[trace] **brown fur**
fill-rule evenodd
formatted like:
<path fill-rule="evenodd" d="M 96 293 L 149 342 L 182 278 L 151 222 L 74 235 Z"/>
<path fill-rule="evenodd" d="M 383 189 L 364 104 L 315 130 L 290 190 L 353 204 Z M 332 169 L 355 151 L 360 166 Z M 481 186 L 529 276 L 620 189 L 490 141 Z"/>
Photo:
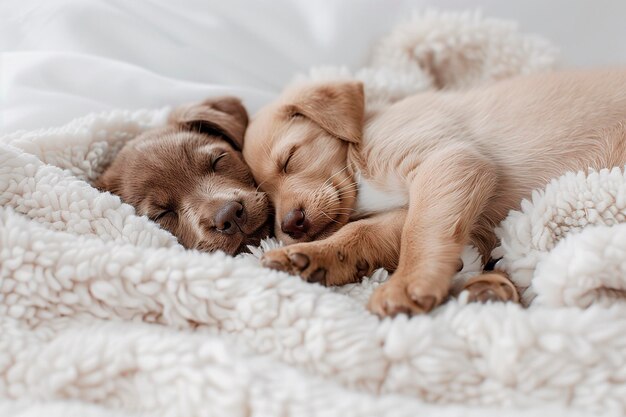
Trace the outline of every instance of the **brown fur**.
<path fill-rule="evenodd" d="M 145 215 L 173 234 L 184 247 L 207 251 L 222 250 L 232 255 L 245 250 L 246 245 L 255 245 L 270 232 L 268 201 L 264 193 L 258 192 L 252 176 L 240 152 L 248 120 L 246 111 L 237 99 L 226 97 L 178 108 L 171 113 L 168 126 L 151 130 L 128 142 L 119 153 L 114 161 L 97 181 L 95 185 L 99 188 L 119 195 L 123 201 L 134 206 L 140 215 Z M 217 211 L 230 201 L 242 203 L 244 217 L 235 234 L 220 233 L 216 228 L 215 219 Z"/>
<path fill-rule="evenodd" d="M 463 92 L 432 92 L 415 95 L 392 105 L 367 119 L 356 141 L 353 125 L 362 118 L 362 88 L 355 82 L 298 85 L 289 89 L 275 102 L 260 111 L 248 128 L 244 153 L 256 179 L 267 192 L 277 208 L 276 234 L 290 244 L 295 240 L 280 233 L 281 216 L 299 206 L 311 222 L 311 231 L 325 229 L 326 233 L 317 235 L 310 233 L 298 242 L 324 238 L 365 213 L 357 212 L 357 174 L 379 189 L 404 195 L 409 203 L 403 210 L 394 209 L 400 221 L 393 222 L 379 215 L 371 218 L 357 237 L 362 220 L 352 223 L 330 238 L 279 249 L 266 254 L 265 261 L 269 266 L 298 272 L 308 279 L 311 268 L 299 268 L 305 263 L 325 268 L 335 284 L 353 281 L 356 276 L 351 269 L 340 266 L 347 258 L 345 251 L 358 251 L 350 262 L 365 261 L 372 267 L 397 263 L 390 260 L 399 252 L 388 243 L 401 241 L 396 271 L 389 281 L 379 287 L 370 300 L 370 309 L 381 316 L 429 311 L 447 296 L 463 244 L 474 243 L 486 260 L 496 242 L 494 227 L 532 191 L 567 171 L 618 166 L 626 164 L 626 150 L 623 124 L 626 120 L 626 71 L 575 71 L 518 77 Z M 495 279 L 492 273 L 481 282 L 501 287 L 506 278 Z M 298 119 L 285 117 L 295 106 L 307 108 Z M 286 171 L 281 171 L 285 153 L 295 150 Z M 342 259 L 328 255 L 343 248 Z M 310 98 L 313 102 L 309 107 L 302 105 Z M 327 97 L 325 105 L 320 104 L 321 97 Z"/>

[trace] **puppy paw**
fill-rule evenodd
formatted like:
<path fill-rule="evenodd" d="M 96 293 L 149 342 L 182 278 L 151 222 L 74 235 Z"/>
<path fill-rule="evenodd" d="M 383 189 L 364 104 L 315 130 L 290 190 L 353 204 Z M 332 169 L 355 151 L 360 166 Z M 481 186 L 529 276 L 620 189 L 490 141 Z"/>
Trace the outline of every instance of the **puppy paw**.
<path fill-rule="evenodd" d="M 369 310 L 381 317 L 392 317 L 402 313 L 410 316 L 429 312 L 436 307 L 441 304 L 447 295 L 448 291 L 447 287 L 434 281 L 403 275 L 394 274 L 390 279 L 375 290 L 370 299 L 368 306 Z"/>
<path fill-rule="evenodd" d="M 479 275 L 472 278 L 465 284 L 463 291 L 468 291 L 468 301 L 485 303 L 488 302 L 507 302 L 505 301 L 519 302 L 519 295 L 517 290 L 510 280 L 500 272 L 493 272 Z"/>
<path fill-rule="evenodd" d="M 308 282 L 317 283 L 328 286 L 340 285 L 355 282 L 374 271 L 368 262 L 358 258 L 355 254 L 340 250 L 321 241 L 296 244 L 282 248 L 272 250 L 265 253 L 261 260 L 263 266 L 273 269 L 284 271 L 295 275 L 299 275 Z"/>

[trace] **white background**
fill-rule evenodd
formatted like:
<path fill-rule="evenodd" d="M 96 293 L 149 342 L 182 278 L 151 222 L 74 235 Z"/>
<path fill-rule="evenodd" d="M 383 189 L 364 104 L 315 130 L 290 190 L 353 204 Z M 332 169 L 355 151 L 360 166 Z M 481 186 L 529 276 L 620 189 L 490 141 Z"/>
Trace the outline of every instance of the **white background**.
<path fill-rule="evenodd" d="M 614 65 L 626 65 L 626 1 L 622 0 L 427 0 L 413 3 L 436 6 L 440 8 L 465 10 L 469 7 L 477 7 L 483 10 L 483 15 L 516 20 L 523 31 L 539 34 L 548 39 L 561 50 L 564 63 L 568 66 L 584 67 Z"/>
<path fill-rule="evenodd" d="M 365 61 L 371 43 L 412 10 L 434 6 L 443 10 L 483 9 L 483 15 L 517 20 L 522 31 L 543 35 L 562 50 L 563 66 L 598 66 L 626 64 L 626 1 L 554 0 L 421 0 L 27 0 L 0 0 L 0 132 L 56 125 L 90 112 L 118 108 L 156 107 L 201 99 L 209 95 L 234 94 L 241 97 L 252 112 L 276 94 L 297 73 L 319 64 L 344 65 L 357 68 Z"/>

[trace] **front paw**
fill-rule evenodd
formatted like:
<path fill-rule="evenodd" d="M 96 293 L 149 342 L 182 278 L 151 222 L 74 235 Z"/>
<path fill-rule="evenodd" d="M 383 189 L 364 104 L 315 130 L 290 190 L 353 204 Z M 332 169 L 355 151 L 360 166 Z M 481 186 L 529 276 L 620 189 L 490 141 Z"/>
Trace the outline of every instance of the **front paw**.
<path fill-rule="evenodd" d="M 448 287 L 445 280 L 434 280 L 422 278 L 415 274 L 408 275 L 397 273 L 375 290 L 370 299 L 368 306 L 369 310 L 381 317 L 393 317 L 399 314 L 415 315 L 429 312 L 434 308 L 441 304 L 448 294 Z"/>
<path fill-rule="evenodd" d="M 295 275 L 299 275 L 308 282 L 314 282 L 326 285 L 327 268 L 318 264 L 317 260 L 308 250 L 297 249 L 297 244 L 295 249 L 290 247 L 276 249 L 266 252 L 261 259 L 261 263 L 265 267 L 290 273 Z"/>
<path fill-rule="evenodd" d="M 296 244 L 266 252 L 261 259 L 262 265 L 269 268 L 283 271 L 300 276 L 308 282 L 329 286 L 345 284 L 355 282 L 373 271 L 369 264 L 352 253 L 336 249 L 332 246 L 321 241 Z"/>

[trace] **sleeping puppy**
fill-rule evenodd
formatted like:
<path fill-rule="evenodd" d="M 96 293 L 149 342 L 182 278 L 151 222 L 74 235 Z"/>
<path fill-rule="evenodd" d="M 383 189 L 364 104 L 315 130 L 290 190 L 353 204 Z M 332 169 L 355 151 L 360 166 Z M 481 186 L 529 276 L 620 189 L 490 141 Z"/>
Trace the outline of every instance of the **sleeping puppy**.
<path fill-rule="evenodd" d="M 145 215 L 173 234 L 184 247 L 207 251 L 221 250 L 229 254 L 236 254 L 245 250 L 247 245 L 257 245 L 271 230 L 268 201 L 264 193 L 258 192 L 252 176 L 241 154 L 244 133 L 248 122 L 247 112 L 238 99 L 226 97 L 206 101 L 202 103 L 177 108 L 170 114 L 167 126 L 150 130 L 127 143 L 96 183 L 95 187 L 119 195 L 123 201 L 134 206 L 140 215 Z"/>
<path fill-rule="evenodd" d="M 276 210 L 275 235 L 292 245 L 266 253 L 263 261 L 266 266 L 301 275 L 306 280 L 331 286 L 354 282 L 380 266 L 395 271 L 389 280 L 376 289 L 368 307 L 380 316 L 425 313 L 441 303 L 448 294 L 464 244 L 473 244 L 487 260 L 496 242 L 494 227 L 536 189 L 567 171 L 618 166 L 626 164 L 626 70 L 549 73 L 515 78 L 463 92 L 428 92 L 409 97 L 364 120 L 364 92 L 359 82 L 308 83 L 289 87 L 276 102 L 259 111 L 246 132 L 244 154 L 258 183 L 269 195 Z M 465 285 L 475 299 L 517 300 L 516 290 L 503 274 L 496 272 L 475 277 Z"/>

